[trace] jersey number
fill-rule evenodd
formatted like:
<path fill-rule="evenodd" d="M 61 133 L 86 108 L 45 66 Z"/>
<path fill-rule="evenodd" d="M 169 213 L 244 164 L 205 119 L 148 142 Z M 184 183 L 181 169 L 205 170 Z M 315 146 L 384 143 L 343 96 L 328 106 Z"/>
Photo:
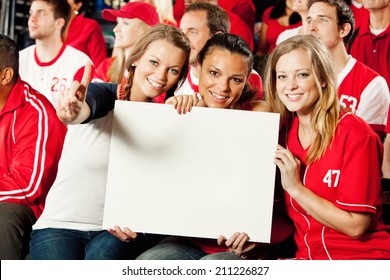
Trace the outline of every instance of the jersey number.
<path fill-rule="evenodd" d="M 337 187 L 338 185 L 340 174 L 340 170 L 328 170 L 328 171 L 324 177 L 323 180 L 324 183 L 328 185 L 329 189 L 331 187 Z"/>
<path fill-rule="evenodd" d="M 53 93 L 57 93 L 62 92 L 66 90 L 67 79 L 65 78 L 60 79 L 56 77 L 51 81 L 53 81 L 52 83 L 51 92 Z"/>
<path fill-rule="evenodd" d="M 354 97 L 345 95 L 341 95 L 340 100 L 340 104 L 346 108 L 351 110 L 354 115 L 356 112 L 357 103 L 357 99 Z"/>

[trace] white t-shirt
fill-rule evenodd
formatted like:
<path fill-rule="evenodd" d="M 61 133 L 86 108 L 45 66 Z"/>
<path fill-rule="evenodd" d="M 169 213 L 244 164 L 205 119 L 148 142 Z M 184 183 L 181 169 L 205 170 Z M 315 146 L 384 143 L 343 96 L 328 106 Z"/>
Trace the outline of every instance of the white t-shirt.
<path fill-rule="evenodd" d="M 27 82 L 35 89 L 46 96 L 53 105 L 57 102 L 57 97 L 60 92 L 70 87 L 73 80 L 81 81 L 82 76 L 85 65 L 89 62 L 93 65 L 93 63 L 87 55 L 80 51 L 70 46 L 64 44 L 57 56 L 51 62 L 41 62 L 36 54 L 36 46 L 33 45 L 24 49 L 19 52 L 19 72 L 21 79 Z"/>
<path fill-rule="evenodd" d="M 62 155 L 59 163 L 57 177 L 48 194 L 44 211 L 32 229 L 53 228 L 61 228 L 85 231 L 102 230 L 103 215 L 109 155 L 111 136 L 113 110 L 107 116 L 99 119 L 93 120 L 87 124 L 69 125 L 65 141 Z"/>

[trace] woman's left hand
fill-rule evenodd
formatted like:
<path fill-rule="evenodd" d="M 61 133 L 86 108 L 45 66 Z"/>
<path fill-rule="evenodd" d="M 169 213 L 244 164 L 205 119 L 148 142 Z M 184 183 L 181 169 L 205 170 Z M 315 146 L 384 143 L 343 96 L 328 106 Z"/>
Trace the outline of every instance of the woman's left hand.
<path fill-rule="evenodd" d="M 235 232 L 231 237 L 227 239 L 224 236 L 220 235 L 217 241 L 218 245 L 224 245 L 228 247 L 228 252 L 233 252 L 237 255 L 243 257 L 241 258 L 246 258 L 246 253 L 252 250 L 256 247 L 256 243 L 252 242 L 249 242 L 250 238 L 246 233 L 242 232 Z"/>
<path fill-rule="evenodd" d="M 134 241 L 137 236 L 137 233 L 132 231 L 127 227 L 124 227 L 123 230 L 118 226 L 115 226 L 114 229 L 108 229 L 109 232 L 113 235 L 119 239 L 124 242 L 129 242 Z"/>

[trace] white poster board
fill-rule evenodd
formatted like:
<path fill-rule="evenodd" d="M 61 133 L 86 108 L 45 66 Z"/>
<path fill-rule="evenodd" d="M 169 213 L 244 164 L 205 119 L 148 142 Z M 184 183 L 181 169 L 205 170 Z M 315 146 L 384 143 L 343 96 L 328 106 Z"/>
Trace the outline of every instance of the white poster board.
<path fill-rule="evenodd" d="M 181 116 L 169 105 L 122 101 L 117 101 L 115 105 L 108 173 L 103 228 L 111 228 L 116 225 L 122 227 L 126 226 L 137 232 L 155 233 L 171 235 L 217 238 L 221 234 L 229 238 L 236 231 L 248 233 L 252 241 L 269 242 L 271 229 L 275 175 L 276 167 L 273 161 L 278 140 L 279 114 L 207 108 L 193 108 L 191 112 Z"/>

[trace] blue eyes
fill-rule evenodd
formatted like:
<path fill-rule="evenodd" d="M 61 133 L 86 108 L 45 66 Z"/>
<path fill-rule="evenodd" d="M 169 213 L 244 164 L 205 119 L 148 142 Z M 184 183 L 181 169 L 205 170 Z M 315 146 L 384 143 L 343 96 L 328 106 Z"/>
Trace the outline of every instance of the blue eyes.
<path fill-rule="evenodd" d="M 169 68 L 169 70 L 168 71 L 173 74 L 176 75 L 180 74 L 179 73 L 179 70 L 174 68 Z M 152 66 L 157 66 L 159 65 L 158 61 L 154 60 L 149 60 L 150 64 L 154 65 Z"/>

